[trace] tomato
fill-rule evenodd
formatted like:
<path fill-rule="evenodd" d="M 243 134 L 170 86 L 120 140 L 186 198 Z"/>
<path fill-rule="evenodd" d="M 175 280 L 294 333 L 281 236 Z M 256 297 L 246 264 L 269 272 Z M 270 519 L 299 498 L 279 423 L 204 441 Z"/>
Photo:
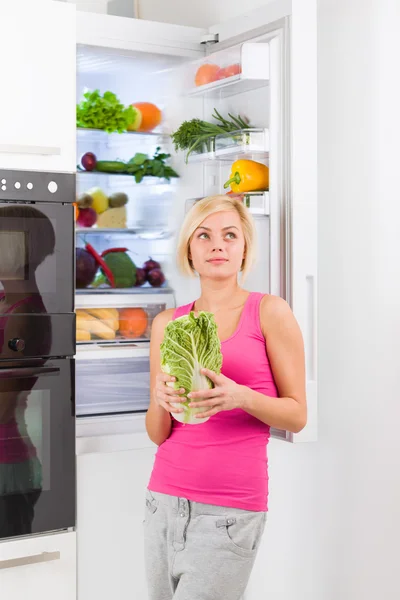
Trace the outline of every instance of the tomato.
<path fill-rule="evenodd" d="M 197 71 L 195 77 L 195 85 L 198 86 L 205 85 L 210 83 L 216 81 L 217 72 L 221 69 L 217 65 L 209 63 L 200 66 Z"/>
<path fill-rule="evenodd" d="M 219 77 L 222 79 L 223 78 L 227 78 L 235 76 L 240 74 L 241 72 L 241 65 L 237 63 L 238 64 L 233 64 L 228 66 L 223 69 L 222 68 L 223 73 L 223 77 Z"/>

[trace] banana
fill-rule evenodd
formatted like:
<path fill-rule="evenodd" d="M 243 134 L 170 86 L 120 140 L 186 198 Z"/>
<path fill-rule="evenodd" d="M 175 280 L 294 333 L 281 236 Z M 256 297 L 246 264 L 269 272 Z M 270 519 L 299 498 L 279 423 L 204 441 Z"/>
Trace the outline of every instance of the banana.
<path fill-rule="evenodd" d="M 77 325 L 77 329 L 83 330 L 92 334 L 93 334 L 102 339 L 111 340 L 115 339 L 116 335 L 114 330 L 106 325 L 101 321 L 95 317 L 84 311 L 80 310 L 81 311 L 77 311 L 76 321 Z"/>
<path fill-rule="evenodd" d="M 91 340 L 91 336 L 90 332 L 81 329 L 77 329 L 76 334 L 76 340 L 79 341 L 89 341 Z"/>
<path fill-rule="evenodd" d="M 101 320 L 102 322 L 115 331 L 117 331 L 119 327 L 119 314 L 117 309 L 111 308 L 89 308 L 85 310 L 91 315 Z"/>

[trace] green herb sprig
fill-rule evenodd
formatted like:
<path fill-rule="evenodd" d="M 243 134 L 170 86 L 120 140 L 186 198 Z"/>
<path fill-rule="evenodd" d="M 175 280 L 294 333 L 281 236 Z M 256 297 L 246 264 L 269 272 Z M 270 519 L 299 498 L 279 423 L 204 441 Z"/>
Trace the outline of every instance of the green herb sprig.
<path fill-rule="evenodd" d="M 191 153 L 201 148 L 203 143 L 208 141 L 217 135 L 251 127 L 248 122 L 243 119 L 240 115 L 236 117 L 228 113 L 230 120 L 226 119 L 215 109 L 212 117 L 217 122 L 211 123 L 197 118 L 183 122 L 177 130 L 171 134 L 171 137 L 176 151 L 181 150 L 187 150 L 185 158 L 186 164 Z"/>

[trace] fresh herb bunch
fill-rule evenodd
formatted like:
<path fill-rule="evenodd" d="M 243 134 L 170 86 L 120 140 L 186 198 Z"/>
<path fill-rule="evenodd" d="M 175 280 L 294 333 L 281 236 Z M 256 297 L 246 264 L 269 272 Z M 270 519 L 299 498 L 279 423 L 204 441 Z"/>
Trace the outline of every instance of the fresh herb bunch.
<path fill-rule="evenodd" d="M 178 130 L 172 133 L 171 136 L 176 151 L 181 150 L 187 150 L 185 161 L 188 162 L 188 158 L 192 152 L 202 147 L 203 143 L 208 141 L 217 135 L 231 132 L 250 127 L 249 123 L 239 116 L 235 117 L 228 112 L 229 120 L 222 117 L 218 111 L 214 108 L 214 113 L 212 116 L 216 122 L 212 123 L 196 118 L 182 123 Z"/>
<path fill-rule="evenodd" d="M 99 129 L 111 133 L 115 132 L 122 133 L 126 131 L 128 126 L 135 120 L 137 111 L 133 106 L 124 107 L 113 92 L 106 91 L 102 97 L 98 89 L 93 91 L 88 91 L 83 94 L 83 100 L 78 104 L 76 113 L 77 127 Z"/>
<path fill-rule="evenodd" d="M 136 183 L 140 183 L 144 177 L 149 176 L 163 178 L 168 180 L 179 176 L 174 169 L 164 162 L 169 159 L 171 155 L 170 154 L 160 153 L 161 148 L 157 147 L 156 151 L 152 159 L 147 154 L 141 153 L 137 153 L 128 161 L 126 173 L 134 175 Z"/>

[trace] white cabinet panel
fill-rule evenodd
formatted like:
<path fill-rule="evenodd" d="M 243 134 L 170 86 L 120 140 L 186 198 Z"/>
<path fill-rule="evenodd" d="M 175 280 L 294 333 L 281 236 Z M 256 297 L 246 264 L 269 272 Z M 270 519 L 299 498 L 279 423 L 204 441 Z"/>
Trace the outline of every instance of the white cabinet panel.
<path fill-rule="evenodd" d="M 76 13 L 73 5 L 47 0 L 15 0 L 0 3 L 0 18 L 2 29 L 0 40 L 2 91 L 0 99 L 0 168 L 28 169 L 50 171 L 74 171 L 76 167 L 75 113 L 76 97 L 75 91 L 76 83 Z"/>
<path fill-rule="evenodd" d="M 5 541 L 0 543 L 0 583 L 1 597 L 10 600 L 20 600 L 28 596 L 30 600 L 76 600 L 76 534 L 72 532 L 28 538 L 14 541 Z"/>
<path fill-rule="evenodd" d="M 147 589 L 144 571 L 143 542 L 143 528 L 145 492 L 152 468 L 156 446 L 148 448 L 141 448 L 112 452 L 113 451 L 79 455 L 77 461 L 77 493 L 78 571 L 78 600 L 108 600 L 112 598 L 137 598 L 147 600 Z"/>

